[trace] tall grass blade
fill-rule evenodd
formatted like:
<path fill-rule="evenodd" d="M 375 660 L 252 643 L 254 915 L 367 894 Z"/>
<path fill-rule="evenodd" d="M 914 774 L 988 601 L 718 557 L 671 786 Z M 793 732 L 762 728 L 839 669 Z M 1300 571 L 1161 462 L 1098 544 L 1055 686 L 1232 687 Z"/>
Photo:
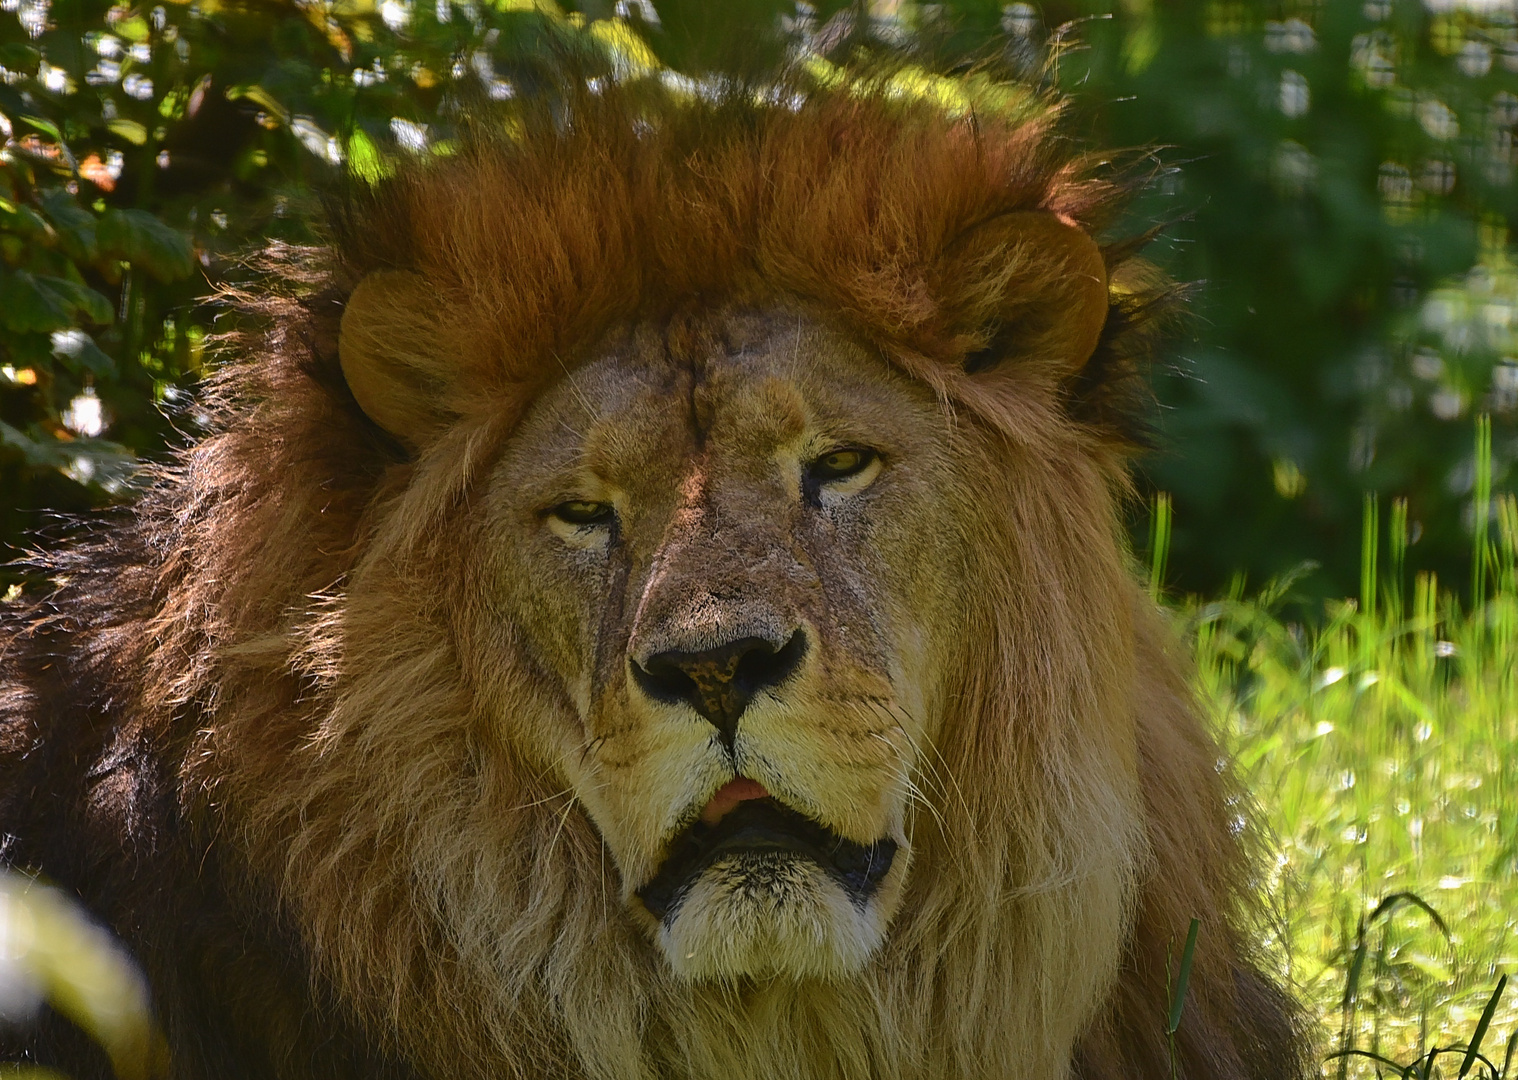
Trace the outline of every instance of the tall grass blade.
<path fill-rule="evenodd" d="M 1479 1020 L 1460 1068 L 1457 1080 L 1463 1080 L 1478 1058 L 1480 1047 L 1496 1010 L 1507 983 L 1509 977 L 1504 974 L 1500 979 Z"/>
<path fill-rule="evenodd" d="M 1452 940 L 1452 933 L 1442 916 L 1426 901 L 1416 893 L 1409 891 L 1388 894 L 1366 918 L 1366 928 L 1378 920 L 1389 916 L 1398 905 L 1411 904 L 1421 909 L 1432 921 L 1447 941 Z"/>
<path fill-rule="evenodd" d="M 1390 575 L 1385 587 L 1389 610 L 1388 615 L 1393 625 L 1402 623 L 1404 615 L 1404 591 L 1406 554 L 1408 542 L 1407 511 L 1408 507 L 1406 497 L 1393 498 L 1390 518 L 1388 540 L 1390 563 Z"/>
<path fill-rule="evenodd" d="M 1167 1034 L 1172 1036 L 1178 1031 L 1180 1026 L 1191 973 L 1200 925 L 1200 920 L 1192 917 L 1182 955 L 1169 1015 L 1167 1030 Z"/>
<path fill-rule="evenodd" d="M 1374 1052 L 1357 1049 L 1336 1051 L 1325 1056 L 1325 1062 L 1337 1059 L 1341 1062 L 1341 1073 L 1349 1057 L 1358 1057 L 1368 1059 L 1389 1067 L 1398 1071 L 1399 1075 L 1406 1076 L 1410 1070 L 1415 1069 L 1417 1063 L 1406 1066 L 1390 1058 Z"/>
<path fill-rule="evenodd" d="M 1366 927 L 1362 924 L 1347 976 L 1341 1007 L 1348 1010 L 1358 998 L 1358 987 L 1367 953 L 1367 943 L 1365 939 Z"/>
<path fill-rule="evenodd" d="M 1378 532 L 1379 520 L 1378 496 L 1374 491 L 1364 495 L 1362 521 L 1361 584 L 1360 593 L 1360 609 L 1367 619 L 1374 619 L 1376 610 L 1376 593 L 1379 582 L 1377 565 L 1379 544 Z"/>
<path fill-rule="evenodd" d="M 1358 989 L 1367 953 L 1367 922 L 1362 918 L 1358 928 L 1355 947 L 1346 980 L 1344 993 L 1341 1004 L 1340 1052 L 1329 1056 L 1339 1058 L 1338 1078 L 1344 1080 L 1347 1076 L 1349 1056 L 1355 1052 L 1352 1047 L 1358 999 Z"/>
<path fill-rule="evenodd" d="M 1193 917 L 1190 923 L 1177 978 L 1172 994 L 1166 1031 L 1171 1080 L 1178 1080 L 1178 1063 L 1175 1037 L 1180 1026 L 1192 968 L 1200 923 L 1199 918 Z M 1167 946 L 1166 969 L 1167 989 L 1170 989 L 1170 958 Z"/>
<path fill-rule="evenodd" d="M 1477 416 L 1474 458 L 1473 525 L 1473 548 L 1471 606 L 1473 611 L 1486 600 L 1486 587 L 1492 470 L 1491 423 L 1488 413 Z"/>
<path fill-rule="evenodd" d="M 1518 587 L 1518 582 L 1513 579 L 1515 564 L 1518 559 L 1518 497 L 1510 493 L 1501 496 L 1498 500 L 1496 511 L 1501 539 L 1504 567 L 1506 577 L 1502 584 L 1503 591 L 1511 592 Z"/>
<path fill-rule="evenodd" d="M 1465 498 L 1471 500 L 1472 569 L 1451 581 L 1419 567 L 1413 506 L 1389 493 L 1385 520 L 1375 495 L 1364 493 L 1360 595 L 1290 622 L 1275 608 L 1286 590 L 1274 581 L 1250 595 L 1240 575 L 1222 597 L 1179 600 L 1191 623 L 1203 693 L 1219 728 L 1230 734 L 1238 767 L 1254 790 L 1268 792 L 1266 812 L 1280 842 L 1277 867 L 1263 883 L 1281 905 L 1284 925 L 1295 932 L 1286 970 L 1304 987 L 1333 1063 L 1320 1066 L 1326 1079 L 1362 1076 L 1518 1080 L 1518 1033 L 1511 1040 L 1506 951 L 1518 887 L 1518 497 L 1505 481 L 1506 418 L 1479 419 Z M 1465 973 L 1478 966 L 1450 936 L 1455 925 L 1497 972 L 1473 985 Z M 1174 1024 L 1180 993 L 1172 994 L 1178 952 L 1166 952 L 1167 1023 Z M 1180 1066 L 1182 1036 L 1170 1035 L 1171 1076 Z M 1368 907 L 1356 897 L 1385 889 Z M 1143 562 L 1157 566 L 1154 542 Z M 1164 536 L 1157 520 L 1152 542 Z"/>
<path fill-rule="evenodd" d="M 1340 1050 L 1324 1060 L 1339 1059 L 1338 1077 L 1342 1080 L 1347 1076 L 1348 1060 L 1350 1056 L 1370 1056 L 1352 1048 L 1358 1000 L 1358 990 L 1368 949 L 1368 936 L 1371 929 L 1377 922 L 1388 919 L 1399 906 L 1412 905 L 1426 913 L 1447 941 L 1452 941 L 1451 932 L 1441 915 L 1426 901 L 1414 892 L 1402 891 L 1385 896 L 1369 914 L 1360 919 L 1357 929 L 1354 949 L 1346 979 L 1344 994 L 1341 1000 L 1341 1021 Z M 1415 1062 L 1408 1070 L 1417 1071 Z"/>
<path fill-rule="evenodd" d="M 1155 497 L 1151 519 L 1149 592 L 1152 600 L 1158 604 L 1162 594 L 1171 530 L 1171 498 L 1168 492 L 1158 492 Z"/>

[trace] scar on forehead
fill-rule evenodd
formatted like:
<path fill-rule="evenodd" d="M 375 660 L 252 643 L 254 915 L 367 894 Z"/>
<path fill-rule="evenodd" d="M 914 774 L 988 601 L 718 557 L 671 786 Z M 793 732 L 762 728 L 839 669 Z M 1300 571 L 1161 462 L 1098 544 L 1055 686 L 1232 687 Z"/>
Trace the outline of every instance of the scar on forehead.
<path fill-rule="evenodd" d="M 707 485 L 707 472 L 704 464 L 697 462 L 682 478 L 680 484 L 680 499 L 683 506 L 697 506 L 705 496 Z"/>
<path fill-rule="evenodd" d="M 812 412 L 796 380 L 796 320 L 754 315 L 723 317 L 689 313 L 663 326 L 642 325 L 628 330 L 625 345 L 596 366 L 595 379 L 632 381 L 638 389 L 588 424 L 582 462 L 594 469 L 620 470 L 634 447 L 668 461 L 702 453 L 714 436 L 722 445 L 722 452 L 767 458 L 780 446 L 804 436 Z M 587 394 L 574 392 L 571 399 L 587 405 Z"/>

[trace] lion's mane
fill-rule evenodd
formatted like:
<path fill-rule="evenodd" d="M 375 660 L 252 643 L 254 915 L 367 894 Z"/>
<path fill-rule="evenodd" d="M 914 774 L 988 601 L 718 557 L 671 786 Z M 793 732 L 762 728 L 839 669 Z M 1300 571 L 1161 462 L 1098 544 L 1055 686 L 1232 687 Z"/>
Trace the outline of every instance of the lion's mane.
<path fill-rule="evenodd" d="M 1170 292 L 1115 245 L 1106 249 L 1112 302 L 1098 352 L 1077 374 L 1029 363 L 966 364 L 996 342 L 998 299 L 1018 289 L 1029 325 L 1064 295 L 1058 270 L 1029 252 L 965 260 L 955 244 L 969 229 L 1009 213 L 1041 209 L 1092 231 L 1104 227 L 1123 191 L 1054 132 L 1049 106 L 960 116 L 855 88 L 776 102 L 667 103 L 609 91 L 525 122 L 514 139 L 480 135 L 453 157 L 412 169 L 336 207 L 329 249 L 268 252 L 264 282 L 240 299 L 268 328 L 239 342 L 204 392 L 208 433 L 160 469 L 131 511 L 47 558 L 58 590 L 6 618 L 0 636 L 0 823 L 4 859 L 75 887 L 136 949 L 148 971 L 181 1075 L 866 1078 L 1029 1076 L 1080 1027 L 1073 1074 L 1089 1080 L 1170 1075 L 1167 979 L 1193 916 L 1203 925 L 1184 1023 L 1174 1041 L 1179 1076 L 1223 1080 L 1297 1077 L 1302 1061 L 1292 1007 L 1251 958 L 1254 883 L 1216 744 L 1199 720 L 1165 627 L 1134 587 L 1118 523 L 1147 353 Z M 473 490 L 532 398 L 616 323 L 783 296 L 803 297 L 876 346 L 985 436 L 981 487 L 1007 528 L 980 540 L 978 642 L 925 777 L 938 811 L 920 821 L 909 891 L 882 955 L 850 986 L 779 983 L 696 989 L 671 977 L 625 917 L 601 841 L 585 812 L 484 722 L 478 695 L 542 695 L 541 676 L 499 628 L 496 670 L 463 664 L 457 642 L 483 630 L 460 551 L 474 541 Z M 439 288 L 433 325 L 455 367 L 430 387 L 436 439 L 420 450 L 400 445 L 362 414 L 344 381 L 335 346 L 346 295 L 368 272 L 416 269 Z M 1062 890 L 1119 852 L 1141 852 L 1131 907 L 1101 913 L 1128 930 L 1123 956 L 1087 956 Z M 96 1066 L 61 1031 L 44 1032 L 32 1050 L 83 1073 Z M 1112 791 L 1137 775 L 1142 821 Z"/>

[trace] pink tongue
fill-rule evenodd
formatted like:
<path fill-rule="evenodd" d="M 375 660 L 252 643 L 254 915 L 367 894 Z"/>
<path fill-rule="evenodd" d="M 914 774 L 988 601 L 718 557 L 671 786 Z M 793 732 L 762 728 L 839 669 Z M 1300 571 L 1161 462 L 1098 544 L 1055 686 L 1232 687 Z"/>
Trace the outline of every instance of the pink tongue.
<path fill-rule="evenodd" d="M 763 785 L 752 779 L 740 776 L 730 781 L 717 791 L 700 815 L 700 820 L 707 825 L 714 825 L 741 802 L 769 797 L 769 793 Z"/>

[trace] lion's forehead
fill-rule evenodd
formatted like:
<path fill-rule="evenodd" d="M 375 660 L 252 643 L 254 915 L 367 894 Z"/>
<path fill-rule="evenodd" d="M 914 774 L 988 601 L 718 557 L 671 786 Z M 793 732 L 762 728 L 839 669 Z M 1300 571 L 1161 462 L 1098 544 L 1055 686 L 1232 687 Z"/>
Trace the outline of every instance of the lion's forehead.
<path fill-rule="evenodd" d="M 925 389 L 894 371 L 882 357 L 812 315 L 783 308 L 758 312 L 720 312 L 688 317 L 678 325 L 622 327 L 584 362 L 566 366 L 565 375 L 535 402 L 513 440 L 507 466 L 516 487 L 543 485 L 545 501 L 573 483 L 603 484 L 648 505 L 679 497 L 697 469 L 707 482 L 724 474 L 773 475 L 778 457 L 796 457 L 821 444 L 865 443 L 886 451 L 902 441 L 932 444 L 941 436 L 941 418 Z"/>

